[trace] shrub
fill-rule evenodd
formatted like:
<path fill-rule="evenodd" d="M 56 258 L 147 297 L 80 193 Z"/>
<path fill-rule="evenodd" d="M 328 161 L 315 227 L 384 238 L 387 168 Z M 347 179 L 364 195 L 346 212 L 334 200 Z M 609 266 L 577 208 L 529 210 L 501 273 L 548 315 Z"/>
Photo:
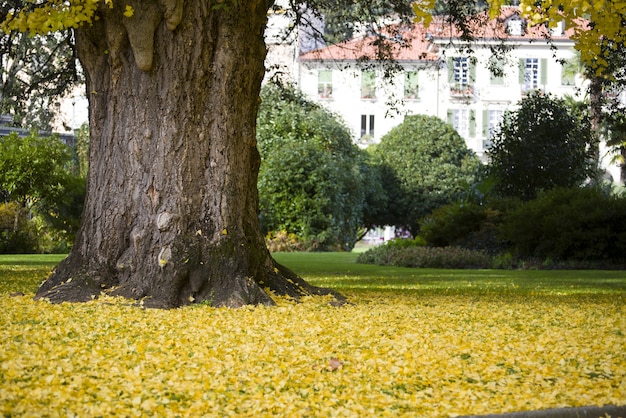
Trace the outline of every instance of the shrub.
<path fill-rule="evenodd" d="M 394 128 L 381 139 L 381 143 L 376 146 L 373 151 L 374 160 L 381 165 L 381 176 L 389 201 L 388 210 L 376 224 L 404 226 L 415 236 L 419 233 L 420 226 L 418 221 L 436 208 L 454 201 L 463 193 L 463 185 L 473 183 L 480 167 L 480 160 L 467 146 L 464 139 L 451 126 L 435 116 L 413 115 L 406 117 L 403 123 Z"/>
<path fill-rule="evenodd" d="M 35 229 L 32 224 L 28 222 L 28 212 L 15 202 L 8 203 L 0 203 L 0 254 L 36 253 L 38 248 L 37 235 Z"/>
<path fill-rule="evenodd" d="M 526 202 L 508 214 L 500 228 L 503 237 L 507 239 L 516 255 L 523 257 L 534 257 L 558 261 L 567 260 L 617 260 L 624 259 L 626 252 L 626 199 L 610 195 L 596 188 L 560 188 L 540 193 L 536 199 Z"/>
<path fill-rule="evenodd" d="M 357 262 L 365 264 L 390 265 L 400 267 L 435 268 L 449 268 L 454 269 L 477 268 L 490 268 L 492 265 L 492 257 L 487 253 L 483 251 L 478 251 L 455 247 L 438 247 L 416 246 L 401 247 L 390 245 L 383 245 L 369 250 L 359 255 Z"/>
<path fill-rule="evenodd" d="M 350 131 L 344 123 L 333 114 L 309 100 L 300 92 L 293 88 L 268 85 L 264 88 L 258 118 L 257 141 L 262 160 L 258 180 L 260 219 L 265 231 L 287 231 L 295 234 L 307 243 L 307 248 L 318 250 L 351 250 L 358 238 L 363 222 L 366 201 L 365 178 L 371 178 L 374 182 L 375 176 L 366 176 L 363 172 L 363 158 L 361 150 L 353 143 Z"/>
<path fill-rule="evenodd" d="M 422 219 L 421 224 L 422 228 L 420 234 L 428 245 L 441 247 L 454 246 L 475 250 L 482 250 L 494 254 L 503 252 L 505 248 L 499 236 L 498 225 L 502 217 L 501 202 L 497 201 L 493 205 L 483 206 L 473 203 L 463 203 L 459 202 L 444 206 L 435 210 L 432 214 Z"/>
<path fill-rule="evenodd" d="M 448 246 L 471 233 L 479 230 L 483 221 L 487 218 L 487 208 L 476 204 L 454 203 L 436 209 L 429 215 L 422 219 L 421 223 L 421 230 L 420 234 L 430 246 Z"/>

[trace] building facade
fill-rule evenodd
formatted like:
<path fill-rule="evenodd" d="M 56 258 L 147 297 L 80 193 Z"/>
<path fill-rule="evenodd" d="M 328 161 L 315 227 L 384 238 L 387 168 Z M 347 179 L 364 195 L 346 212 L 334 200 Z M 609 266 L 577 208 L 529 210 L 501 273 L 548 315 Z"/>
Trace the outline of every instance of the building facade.
<path fill-rule="evenodd" d="M 583 80 L 576 72 L 576 55 L 573 42 L 569 38 L 573 32 L 560 26 L 552 30 L 551 43 L 545 41 L 545 27 L 529 28 L 518 15 L 516 8 L 505 8 L 504 13 L 483 36 L 469 44 L 461 42 L 456 34 L 442 22 L 435 21 L 427 28 L 417 25 L 406 29 L 402 39 L 411 45 L 399 48 L 395 56 L 400 69 L 390 77 L 384 77 L 385 67 L 366 64 L 358 56 L 367 55 L 372 43 L 367 37 L 356 39 L 341 45 L 327 47 L 299 55 L 295 68 L 294 81 L 308 97 L 340 115 L 352 130 L 358 142 L 362 145 L 379 142 L 382 136 L 401 123 L 405 115 L 419 114 L 434 115 L 452 124 L 473 151 L 485 161 L 491 134 L 500 121 L 504 112 L 511 109 L 530 91 L 539 90 L 561 97 L 568 95 L 582 99 Z M 494 55 L 493 49 L 507 48 L 507 53 Z"/>

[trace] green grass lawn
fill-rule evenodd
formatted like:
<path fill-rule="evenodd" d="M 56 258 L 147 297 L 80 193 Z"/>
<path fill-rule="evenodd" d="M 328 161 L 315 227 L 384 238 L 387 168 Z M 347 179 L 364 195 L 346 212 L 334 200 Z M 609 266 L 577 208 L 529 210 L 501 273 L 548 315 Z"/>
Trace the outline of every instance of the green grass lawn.
<path fill-rule="evenodd" d="M 65 256 L 56 254 L 54 255 L 0 255 L 0 293 L 12 293 L 21 292 L 26 294 L 35 292 L 42 281 L 49 275 L 52 270 Z"/>
<path fill-rule="evenodd" d="M 583 293 L 626 293 L 626 270 L 614 271 L 580 270 L 468 270 L 422 269 L 356 264 L 357 253 L 274 253 L 275 259 L 299 274 L 314 285 L 329 287 L 342 291 L 400 291 L 404 292 L 456 294 L 463 293 L 474 294 L 487 293 L 564 295 Z M 38 285 L 66 255 L 0 255 L 0 292 L 13 292 L 34 293 Z"/>
<path fill-rule="evenodd" d="M 273 256 L 279 262 L 290 268 L 315 285 L 335 288 L 341 291 L 356 290 L 381 291 L 395 291 L 423 293 L 463 293 L 474 294 L 498 292 L 502 293 L 531 294 L 626 293 L 626 271 L 568 270 L 469 270 L 423 269 L 356 264 L 357 253 L 278 253 Z"/>

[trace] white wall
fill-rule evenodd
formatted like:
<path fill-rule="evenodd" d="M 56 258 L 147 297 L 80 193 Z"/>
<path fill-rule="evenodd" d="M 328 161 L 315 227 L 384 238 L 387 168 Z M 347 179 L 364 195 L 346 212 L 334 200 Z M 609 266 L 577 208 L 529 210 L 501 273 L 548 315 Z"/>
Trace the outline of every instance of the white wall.
<path fill-rule="evenodd" d="M 475 77 L 472 94 L 465 97 L 451 97 L 448 78 L 447 57 L 461 56 L 457 51 L 440 46 L 441 62 L 402 62 L 406 70 L 419 70 L 419 97 L 415 100 L 403 100 L 404 82 L 404 73 L 399 73 L 391 80 L 383 81 L 382 72 L 378 70 L 376 99 L 361 99 L 361 72 L 354 62 L 300 61 L 296 80 L 299 86 L 308 97 L 340 115 L 351 129 L 357 141 L 361 136 L 361 115 L 374 115 L 375 125 L 374 142 L 379 142 L 382 136 L 402 122 L 405 114 L 421 114 L 439 116 L 443 121 L 448 121 L 448 111 L 454 109 L 466 110 L 470 120 L 471 129 L 463 134 L 468 146 L 484 159 L 484 141 L 488 139 L 486 110 L 511 110 L 523 96 L 519 72 L 519 59 L 538 58 L 546 67 L 544 83 L 537 88 L 560 97 L 566 94 L 575 95 L 577 91 L 576 86 L 563 86 L 561 80 L 562 65 L 556 59 L 568 59 L 574 56 L 573 44 L 569 42 L 561 44 L 556 54 L 546 44 L 536 42 L 525 45 L 518 45 L 508 56 L 503 83 L 498 85 L 491 83 L 491 73 L 487 66 L 491 53 L 487 47 L 474 49 L 475 65 Z M 332 97 L 325 98 L 318 95 L 318 71 L 332 69 Z M 397 105 L 397 112 L 389 105 L 390 101 Z"/>

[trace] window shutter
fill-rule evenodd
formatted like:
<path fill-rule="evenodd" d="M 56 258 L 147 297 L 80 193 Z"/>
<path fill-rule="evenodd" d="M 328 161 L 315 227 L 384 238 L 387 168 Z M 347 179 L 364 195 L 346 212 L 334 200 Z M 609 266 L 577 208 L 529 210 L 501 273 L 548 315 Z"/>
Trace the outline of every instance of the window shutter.
<path fill-rule="evenodd" d="M 482 113 L 482 132 L 484 137 L 487 138 L 489 137 L 489 113 L 488 109 L 484 109 Z"/>
<path fill-rule="evenodd" d="M 449 109 L 447 112 L 447 123 L 453 126 L 454 126 L 454 114 L 453 110 Z"/>
<path fill-rule="evenodd" d="M 319 70 L 318 72 L 318 76 L 319 82 L 326 83 L 331 83 L 332 81 L 332 70 Z"/>
<path fill-rule="evenodd" d="M 470 108 L 469 133 L 470 137 L 475 137 L 476 135 L 476 125 L 475 110 L 471 109 Z"/>
<path fill-rule="evenodd" d="M 447 60 L 448 80 L 449 83 L 452 84 L 454 83 L 454 58 L 450 57 Z"/>
<path fill-rule="evenodd" d="M 522 59 L 519 60 L 519 84 L 525 84 L 525 66 L 526 60 L 522 58 Z"/>
<path fill-rule="evenodd" d="M 470 84 L 474 84 L 476 79 L 476 66 L 474 60 L 470 60 L 469 67 L 469 80 Z"/>
<path fill-rule="evenodd" d="M 492 57 L 490 60 L 490 67 L 501 72 L 501 75 L 496 75 L 490 70 L 490 83 L 493 85 L 504 85 L 504 77 L 506 73 L 505 64 L 502 59 L 497 59 Z"/>
<path fill-rule="evenodd" d="M 547 84 L 547 79 L 548 61 L 546 58 L 542 58 L 541 60 L 540 58 L 540 84 L 543 85 Z"/>

